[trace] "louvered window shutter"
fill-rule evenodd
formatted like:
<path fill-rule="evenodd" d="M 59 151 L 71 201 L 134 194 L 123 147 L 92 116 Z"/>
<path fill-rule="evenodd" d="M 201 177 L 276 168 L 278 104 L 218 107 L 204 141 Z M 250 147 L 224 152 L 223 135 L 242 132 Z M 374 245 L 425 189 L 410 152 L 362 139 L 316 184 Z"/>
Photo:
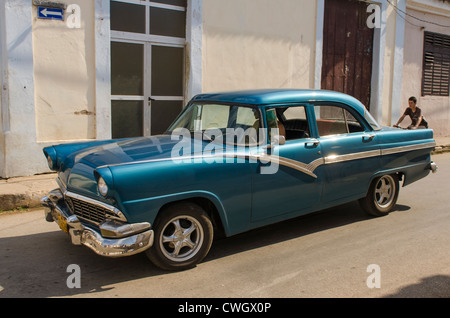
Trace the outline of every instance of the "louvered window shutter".
<path fill-rule="evenodd" d="M 422 96 L 430 95 L 439 96 L 449 96 L 450 80 L 450 36 L 431 32 L 424 32 L 424 46 L 423 67 L 422 90 Z"/>

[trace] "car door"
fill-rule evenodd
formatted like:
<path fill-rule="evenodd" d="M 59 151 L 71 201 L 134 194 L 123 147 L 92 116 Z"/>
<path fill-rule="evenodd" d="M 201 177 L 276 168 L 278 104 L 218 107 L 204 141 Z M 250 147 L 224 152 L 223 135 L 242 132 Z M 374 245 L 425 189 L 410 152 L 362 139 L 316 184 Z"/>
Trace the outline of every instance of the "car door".
<path fill-rule="evenodd" d="M 260 159 L 271 158 L 271 162 L 267 160 L 264 166 L 264 160 L 258 161 L 252 179 L 252 222 L 263 222 L 272 218 L 282 219 L 286 217 L 305 213 L 320 202 L 322 173 L 320 167 L 323 160 L 321 153 L 321 146 L 317 139 L 310 137 L 310 121 L 307 105 L 296 105 L 292 106 L 286 106 L 270 107 L 265 109 L 266 126 L 268 130 L 268 139 L 273 142 L 277 133 L 283 135 L 286 143 L 273 146 L 260 148 L 260 153 L 266 154 Z"/>
<path fill-rule="evenodd" d="M 380 168 L 380 152 L 376 133 L 370 129 L 360 117 L 350 106 L 342 104 L 323 103 L 314 105 L 314 112 L 318 136 L 324 159 L 323 180 L 323 195 L 322 202 L 325 204 L 333 202 L 337 203 L 353 200 L 365 195 L 372 175 Z"/>

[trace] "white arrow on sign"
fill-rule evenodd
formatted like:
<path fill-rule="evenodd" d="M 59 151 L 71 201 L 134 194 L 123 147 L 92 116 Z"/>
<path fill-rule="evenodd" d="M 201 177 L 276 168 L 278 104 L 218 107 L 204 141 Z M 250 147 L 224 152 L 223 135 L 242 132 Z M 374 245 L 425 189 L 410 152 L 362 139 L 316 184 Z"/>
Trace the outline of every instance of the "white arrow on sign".
<path fill-rule="evenodd" d="M 41 13 L 46 17 L 48 16 L 46 15 L 58 16 L 62 16 L 62 12 L 58 11 L 55 11 L 47 10 L 47 8 L 43 9 L 45 10 L 41 10 Z"/>

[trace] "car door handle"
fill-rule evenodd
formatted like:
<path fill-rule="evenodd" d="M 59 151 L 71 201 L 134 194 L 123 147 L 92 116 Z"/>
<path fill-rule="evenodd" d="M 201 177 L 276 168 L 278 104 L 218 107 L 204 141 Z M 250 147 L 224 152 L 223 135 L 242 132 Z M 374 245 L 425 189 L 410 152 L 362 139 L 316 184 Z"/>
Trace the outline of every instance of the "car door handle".
<path fill-rule="evenodd" d="M 364 135 L 362 138 L 363 142 L 367 142 L 372 141 L 375 137 L 375 135 L 373 134 L 369 134 L 371 135 Z"/>
<path fill-rule="evenodd" d="M 305 147 L 308 148 L 313 148 L 317 147 L 320 143 L 320 141 L 316 139 L 312 139 L 311 141 L 305 142 Z"/>

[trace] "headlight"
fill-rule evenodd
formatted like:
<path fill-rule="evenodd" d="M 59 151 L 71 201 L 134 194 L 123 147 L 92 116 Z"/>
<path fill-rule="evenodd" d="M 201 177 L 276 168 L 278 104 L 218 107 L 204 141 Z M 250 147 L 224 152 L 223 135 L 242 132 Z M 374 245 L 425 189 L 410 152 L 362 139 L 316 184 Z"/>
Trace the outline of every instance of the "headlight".
<path fill-rule="evenodd" d="M 54 169 L 53 162 L 52 158 L 49 156 L 47 156 L 47 162 L 50 169 L 52 170 Z"/>
<path fill-rule="evenodd" d="M 58 168 L 58 163 L 57 154 L 55 148 L 52 146 L 42 149 L 46 158 L 50 170 L 57 171 L 59 167 Z"/>
<path fill-rule="evenodd" d="M 102 196 L 106 196 L 108 192 L 108 187 L 103 178 L 101 177 L 99 177 L 98 180 L 98 189 L 100 193 Z"/>

